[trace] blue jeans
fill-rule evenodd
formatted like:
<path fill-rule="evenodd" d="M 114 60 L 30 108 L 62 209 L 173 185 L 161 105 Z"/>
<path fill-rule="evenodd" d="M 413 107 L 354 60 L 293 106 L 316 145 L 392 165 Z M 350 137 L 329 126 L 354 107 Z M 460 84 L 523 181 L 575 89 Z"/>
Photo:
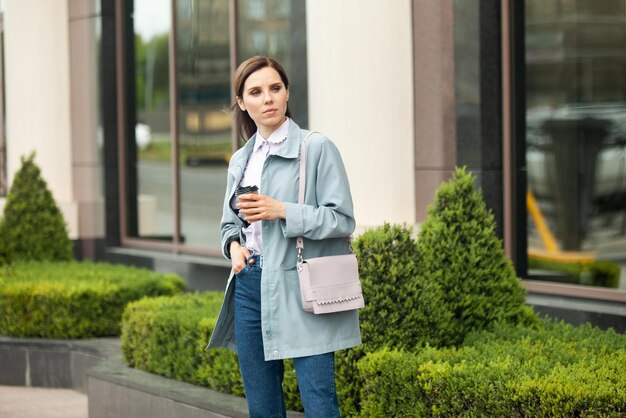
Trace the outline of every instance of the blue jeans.
<path fill-rule="evenodd" d="M 253 265 L 248 264 L 235 278 L 234 308 L 235 322 L 235 331 L 240 371 L 243 380 L 250 418 L 258 418 L 287 417 L 282 386 L 284 371 L 284 365 L 282 360 L 265 361 L 261 325 L 261 305 L 260 286 L 262 270 L 259 257 L 254 255 L 255 261 Z M 295 358 L 293 359 L 301 397 L 306 417 L 315 418 L 332 418 L 339 417 L 339 409 L 334 380 L 334 352 L 318 355 Z"/>

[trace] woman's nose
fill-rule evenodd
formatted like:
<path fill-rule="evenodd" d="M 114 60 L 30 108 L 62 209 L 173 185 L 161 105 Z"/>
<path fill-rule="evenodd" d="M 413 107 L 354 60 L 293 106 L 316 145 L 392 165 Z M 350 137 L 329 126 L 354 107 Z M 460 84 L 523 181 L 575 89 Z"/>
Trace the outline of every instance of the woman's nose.
<path fill-rule="evenodd" d="M 266 92 L 264 96 L 264 102 L 267 103 L 271 103 L 272 101 L 272 96 L 270 92 Z"/>

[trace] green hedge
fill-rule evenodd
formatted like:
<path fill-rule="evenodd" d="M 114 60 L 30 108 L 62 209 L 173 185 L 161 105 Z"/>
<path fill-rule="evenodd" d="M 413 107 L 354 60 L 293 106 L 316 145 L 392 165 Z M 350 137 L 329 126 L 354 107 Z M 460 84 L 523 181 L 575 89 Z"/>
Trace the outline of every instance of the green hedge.
<path fill-rule="evenodd" d="M 494 330 L 471 333 L 460 347 L 435 348 L 426 346 L 411 352 L 394 351 L 385 347 L 365 354 L 357 363 L 358 373 L 354 378 L 359 384 L 360 396 L 359 411 L 352 410 L 342 416 L 377 417 L 524 416 L 547 417 L 615 417 L 626 416 L 626 381 L 622 378 L 626 370 L 626 336 L 588 326 L 577 327 L 545 320 L 533 326 L 497 325 Z M 241 396 L 243 391 L 236 355 L 227 349 L 204 350 L 213 329 L 223 295 L 215 292 L 170 297 L 148 298 L 129 304 L 123 317 L 122 348 L 129 365 L 154 373 Z M 288 409 L 301 410 L 292 363 L 286 362 L 285 389 Z M 343 409 L 356 399 L 344 396 L 340 398 Z M 338 368 L 338 385 L 342 381 L 344 369 Z"/>
<path fill-rule="evenodd" d="M 440 345 L 446 333 L 446 325 L 453 320 L 444 302 L 444 297 L 438 285 L 420 275 L 418 269 L 419 256 L 412 229 L 405 226 L 384 224 L 384 226 L 367 231 L 354 240 L 353 249 L 359 260 L 359 271 L 366 305 L 360 312 L 360 321 L 363 344 L 353 349 L 340 352 L 336 354 L 337 384 L 339 397 L 341 401 L 342 417 L 356 414 L 359 408 L 359 395 L 362 383 L 357 376 L 356 362 L 367 353 L 375 351 L 385 346 L 411 351 L 426 344 Z"/>
<path fill-rule="evenodd" d="M 160 274 L 137 268 L 99 263 L 79 262 L 22 262 L 0 267 L 0 334 L 19 337 L 72 338 L 84 338 L 119 335 L 121 317 L 127 303 L 147 296 L 170 295 L 180 293 L 184 288 L 184 282 L 180 277 L 170 274 Z"/>
<path fill-rule="evenodd" d="M 365 232 L 354 241 L 354 249 L 359 259 L 359 266 L 366 307 L 361 310 L 361 327 L 364 344 L 354 349 L 339 353 L 337 357 L 337 377 L 339 394 L 342 401 L 342 414 L 348 416 L 358 414 L 363 380 L 358 378 L 357 362 L 367 353 L 372 353 L 384 347 L 412 351 L 427 345 L 437 347 L 453 346 L 462 342 L 467 334 L 473 331 L 487 329 L 500 322 L 515 324 L 532 324 L 538 321 L 531 307 L 525 305 L 525 291 L 516 275 L 510 260 L 505 256 L 502 244 L 495 234 L 495 221 L 475 186 L 475 178 L 463 169 L 457 169 L 449 182 L 443 183 L 439 188 L 427 219 L 422 225 L 416 242 L 409 227 L 387 225 Z"/>
<path fill-rule="evenodd" d="M 590 326 L 574 327 L 561 323 L 546 322 L 537 328 L 501 326 L 493 332 L 472 333 L 460 348 L 426 348 L 414 354 L 386 349 L 368 355 L 359 362 L 360 378 L 363 382 L 361 416 L 366 417 L 473 417 L 482 416 L 505 417 L 626 417 L 626 336 L 611 331 L 605 332 Z"/>
<path fill-rule="evenodd" d="M 130 366 L 167 377 L 173 378 L 227 393 L 243 396 L 243 386 L 239 372 L 236 354 L 227 349 L 219 349 L 205 350 L 216 321 L 223 295 L 220 291 L 179 295 L 172 297 L 148 298 L 129 304 L 123 315 L 121 340 L 122 348 L 126 361 Z M 291 361 L 286 361 L 284 386 L 287 407 L 291 410 L 301 410 L 302 406 L 299 398 L 295 374 Z"/>
<path fill-rule="evenodd" d="M 559 348 L 563 345 L 576 353 L 576 339 L 559 342 L 569 331 L 543 324 L 525 304 L 525 294 L 510 262 L 503 253 L 501 241 L 495 236 L 495 223 L 470 175 L 460 168 L 450 181 L 440 187 L 433 205 L 416 241 L 409 227 L 387 225 L 366 232 L 352 243 L 358 258 L 366 307 L 360 311 L 363 345 L 337 353 L 337 385 L 343 416 L 418 416 L 431 414 L 439 416 L 511 416 L 483 413 L 477 399 L 497 412 L 502 410 L 494 399 L 505 399 L 505 405 L 516 401 L 516 393 L 509 388 L 517 386 L 513 371 L 525 367 L 526 361 L 545 365 L 551 379 L 559 369 L 552 363 L 557 357 L 545 350 L 514 353 L 515 344 L 530 338 L 542 339 Z M 125 314 L 122 339 L 125 356 L 130 365 L 152 372 L 240 395 L 242 388 L 235 356 L 227 350 L 204 350 L 215 322 L 222 294 L 179 296 L 173 299 L 145 300 L 130 305 Z M 289 363 L 286 368 L 285 389 L 288 409 L 300 410 L 293 369 Z M 528 409 L 537 416 L 550 416 L 542 408 L 553 407 L 549 398 L 541 397 L 534 406 L 530 397 L 518 410 Z M 591 369 L 580 368 L 581 375 L 597 373 L 593 365 L 605 358 L 602 349 L 589 353 Z M 498 325 L 537 327 L 536 335 L 526 328 L 525 335 L 514 338 L 516 332 Z M 499 371 L 498 364 L 515 364 L 498 380 L 489 370 Z M 424 364 L 433 364 L 424 381 L 419 377 Z M 486 357 L 503 351 L 509 351 L 519 357 Z M 448 375 L 458 370 L 462 375 L 449 380 Z M 602 342 L 601 332 L 587 330 Z M 482 337 L 493 346 L 483 346 L 478 342 Z M 462 348 L 444 348 L 458 346 L 468 340 Z M 502 392 L 491 395 L 490 388 Z M 406 354 L 389 350 L 403 350 Z"/>

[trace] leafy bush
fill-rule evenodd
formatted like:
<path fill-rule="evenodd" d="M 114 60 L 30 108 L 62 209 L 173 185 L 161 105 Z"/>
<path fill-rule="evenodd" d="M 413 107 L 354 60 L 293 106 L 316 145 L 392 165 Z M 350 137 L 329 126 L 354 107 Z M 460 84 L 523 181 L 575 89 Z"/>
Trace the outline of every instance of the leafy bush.
<path fill-rule="evenodd" d="M 82 338 L 120 335 L 120 321 L 124 308 L 128 302 L 147 296 L 170 295 L 182 292 L 185 282 L 179 277 L 171 274 L 165 275 L 131 267 L 83 262 L 20 262 L 0 268 L 0 334 L 21 337 L 70 338 Z"/>
<path fill-rule="evenodd" d="M 429 207 L 428 216 L 421 228 L 418 238 L 419 272 L 427 281 L 436 283 L 440 287 L 444 298 L 443 303 L 454 319 L 437 325 L 442 335 L 441 345 L 453 345 L 461 343 L 469 332 L 488 328 L 497 322 L 528 323 L 536 320 L 531 308 L 525 305 L 525 292 L 510 261 L 504 253 L 502 244 L 496 235 L 494 218 L 483 201 L 481 192 L 476 189 L 474 177 L 463 168 L 457 168 L 451 180 L 441 185 L 437 191 L 434 204 Z"/>
<path fill-rule="evenodd" d="M 352 415 L 358 411 L 359 395 L 361 382 L 357 378 L 356 362 L 368 352 L 373 352 L 385 346 L 401 349 L 412 350 L 425 344 L 437 345 L 441 340 L 442 329 L 451 321 L 451 317 L 443 304 L 444 299 L 438 286 L 433 281 L 427 281 L 419 274 L 417 265 L 419 257 L 412 230 L 404 226 L 386 224 L 382 227 L 366 231 L 353 242 L 354 251 L 359 260 L 359 271 L 366 304 L 360 311 L 360 320 L 363 344 L 353 349 L 340 352 L 336 355 L 337 369 L 337 383 L 339 395 L 342 402 L 342 415 Z"/>
<path fill-rule="evenodd" d="M 577 328 L 561 323 L 546 322 L 539 327 L 517 327 L 500 325 L 492 332 L 484 331 L 470 334 L 464 346 L 457 348 L 427 348 L 415 353 L 402 352 L 386 349 L 370 354 L 359 362 L 360 377 L 364 384 L 362 396 L 362 417 L 396 416 L 413 417 L 535 416 L 540 417 L 617 417 L 626 415 L 626 381 L 623 377 L 626 360 L 626 336 L 586 326 Z"/>
<path fill-rule="evenodd" d="M 528 263 L 529 268 L 552 271 L 565 272 L 570 278 L 569 283 L 604 287 L 617 288 L 619 284 L 620 274 L 620 268 L 619 264 L 608 261 L 576 262 L 561 262 L 545 260 L 529 256 Z"/>
<path fill-rule="evenodd" d="M 480 194 L 474 187 L 474 178 L 462 169 L 457 169 L 451 180 L 441 185 L 437 192 L 434 204 L 429 209 L 429 216 L 422 225 L 416 244 L 410 229 L 387 225 L 364 233 L 352 244 L 359 259 L 359 266 L 366 305 L 360 314 L 364 345 L 337 355 L 338 373 L 338 389 L 342 402 L 342 413 L 349 416 L 358 413 L 362 380 L 357 378 L 356 363 L 367 353 L 372 353 L 384 347 L 412 351 L 427 345 L 438 347 L 460 344 L 469 332 L 489 328 L 498 322 L 519 323 L 532 323 L 537 320 L 531 308 L 525 305 L 525 292 L 495 233 L 495 223 Z"/>
<path fill-rule="evenodd" d="M 0 265 L 16 260 L 50 260 L 67 261 L 73 258 L 72 244 L 67 234 L 65 221 L 50 192 L 38 166 L 34 163 L 34 152 L 27 158 L 21 157 L 22 166 L 16 174 L 9 192 L 4 209 L 4 215 L 0 221 Z"/>
<path fill-rule="evenodd" d="M 122 348 L 126 361 L 130 366 L 171 378 L 177 379 L 223 392 L 243 396 L 243 385 L 239 372 L 236 354 L 227 349 L 217 349 L 205 350 L 218 315 L 223 295 L 216 292 L 199 293 L 179 295 L 174 297 L 147 298 L 129 304 L 123 315 L 122 324 Z M 301 410 L 302 406 L 299 397 L 294 369 L 291 360 L 285 363 L 285 378 L 284 383 L 286 404 L 289 410 Z"/>

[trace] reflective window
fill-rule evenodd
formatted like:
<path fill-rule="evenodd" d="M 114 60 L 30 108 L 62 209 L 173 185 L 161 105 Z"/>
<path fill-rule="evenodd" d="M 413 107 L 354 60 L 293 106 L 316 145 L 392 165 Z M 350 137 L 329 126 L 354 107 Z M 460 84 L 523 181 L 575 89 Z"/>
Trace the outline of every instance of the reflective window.
<path fill-rule="evenodd" d="M 171 155 L 172 141 L 170 130 L 169 63 L 168 47 L 171 23 L 171 5 L 169 0 L 134 0 L 134 80 L 134 99 L 135 109 L 128 109 L 135 114 L 134 129 L 128 129 L 127 135 L 131 145 L 127 148 L 128 169 L 127 174 L 129 226 L 128 236 L 171 241 L 174 229 L 173 191 Z"/>
<path fill-rule="evenodd" d="M 188 248 L 218 251 L 220 247 L 220 223 L 228 162 L 234 150 L 231 125 L 231 56 L 237 56 L 240 62 L 251 55 L 260 54 L 273 56 L 284 64 L 291 81 L 291 112 L 301 127 L 307 127 L 307 115 L 305 2 L 301 0 L 237 0 L 237 46 L 231 38 L 230 0 L 134 0 L 133 23 L 134 30 L 133 61 L 129 66 L 135 76 L 129 84 L 129 114 L 135 128 L 127 130 L 126 172 L 128 225 L 127 236 L 174 243 L 176 226 L 180 224 L 180 244 Z M 170 55 L 169 46 L 172 23 L 172 3 L 175 8 L 175 51 Z M 170 97 L 170 68 L 176 68 L 176 101 Z M 170 122 L 172 113 L 176 114 L 177 132 L 173 132 Z M 179 155 L 178 161 L 173 156 L 173 148 Z"/>
<path fill-rule="evenodd" d="M 553 281 L 626 289 L 626 277 L 620 273 L 626 261 L 626 13 L 624 0 L 526 0 L 526 32 L 527 140 L 529 273 L 531 277 Z"/>
<path fill-rule="evenodd" d="M 308 127 L 307 103 L 308 99 L 307 90 L 306 31 L 305 2 L 300 0 L 246 0 L 238 2 L 237 31 L 238 42 L 237 49 L 238 63 L 254 55 L 268 55 L 277 59 L 284 67 L 288 75 L 290 83 L 290 96 L 289 107 L 295 121 L 303 128 Z"/>
<path fill-rule="evenodd" d="M 180 172 L 181 233 L 186 246 L 220 248 L 219 222 L 221 218 L 227 165 L 232 153 L 230 99 L 230 77 L 229 3 L 223 0 L 177 0 L 177 71 L 179 96 L 178 111 L 179 128 Z"/>

